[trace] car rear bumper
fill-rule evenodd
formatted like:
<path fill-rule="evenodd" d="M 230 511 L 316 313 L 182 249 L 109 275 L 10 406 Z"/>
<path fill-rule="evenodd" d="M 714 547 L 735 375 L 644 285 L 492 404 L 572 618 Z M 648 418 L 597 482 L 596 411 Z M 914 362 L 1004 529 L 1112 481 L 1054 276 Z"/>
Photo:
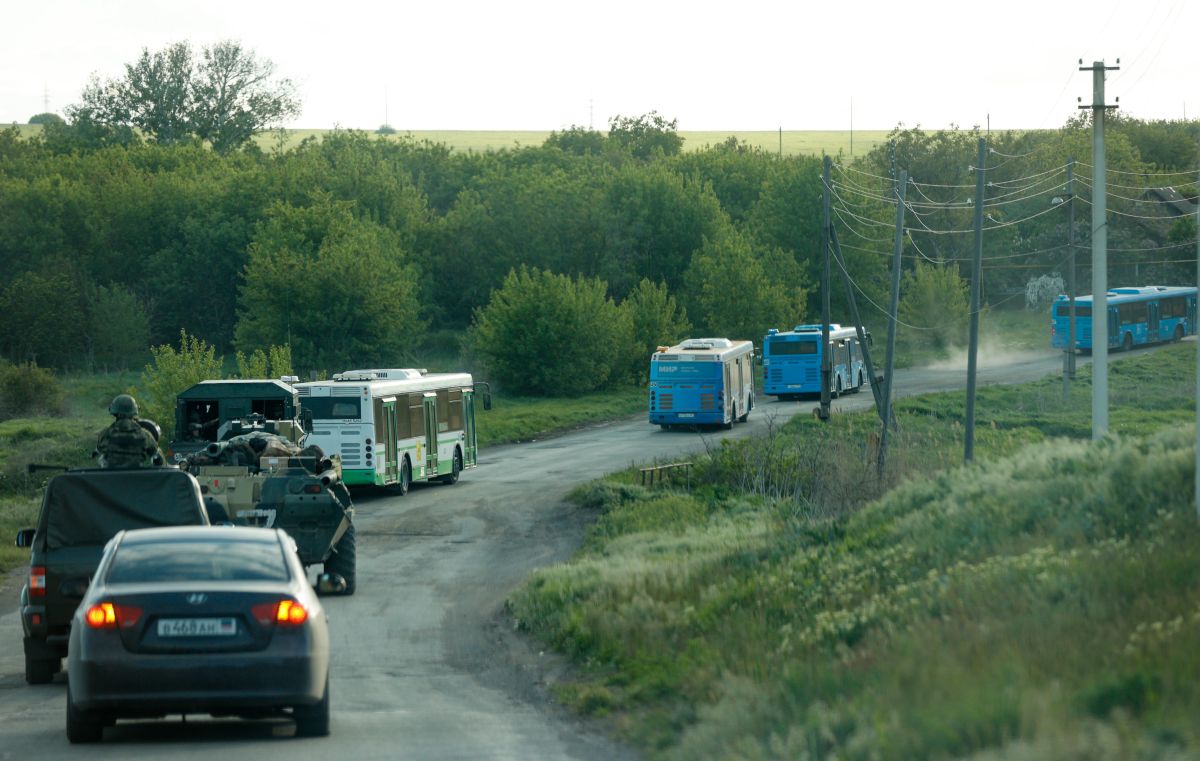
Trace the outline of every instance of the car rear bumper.
<path fill-rule="evenodd" d="M 101 711 L 115 715 L 159 715 L 190 712 L 201 713 L 226 711 L 232 709 L 263 709 L 315 704 L 322 699 L 328 675 L 328 660 L 309 656 L 274 657 L 260 653 L 209 655 L 126 655 L 108 659 L 92 660 L 72 657 L 69 664 L 69 685 L 74 703 L 81 709 Z"/>

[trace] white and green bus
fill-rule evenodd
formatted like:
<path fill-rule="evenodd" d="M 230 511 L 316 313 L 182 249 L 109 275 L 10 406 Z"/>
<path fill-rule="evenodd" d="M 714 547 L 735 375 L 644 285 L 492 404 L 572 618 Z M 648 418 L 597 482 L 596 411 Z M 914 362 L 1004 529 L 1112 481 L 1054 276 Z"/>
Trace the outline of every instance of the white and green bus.
<path fill-rule="evenodd" d="M 431 373 L 415 369 L 369 369 L 344 371 L 327 380 L 295 384 L 305 417 L 311 417 L 311 431 L 305 442 L 319 445 L 328 454 L 340 454 L 344 482 L 349 485 L 393 486 L 403 495 L 414 480 L 438 480 L 450 484 L 456 483 L 462 470 L 477 467 L 477 439 L 475 423 L 475 388 L 470 373 Z"/>

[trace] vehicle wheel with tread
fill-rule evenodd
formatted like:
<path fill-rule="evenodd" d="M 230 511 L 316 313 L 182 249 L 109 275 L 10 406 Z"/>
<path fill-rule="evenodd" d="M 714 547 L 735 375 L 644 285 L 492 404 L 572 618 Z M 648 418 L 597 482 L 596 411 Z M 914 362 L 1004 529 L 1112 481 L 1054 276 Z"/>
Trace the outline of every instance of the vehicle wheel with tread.
<path fill-rule="evenodd" d="M 861 370 L 858 374 L 857 383 L 853 390 L 854 393 L 858 393 L 862 390 L 864 383 L 864 376 Z"/>
<path fill-rule="evenodd" d="M 411 466 L 406 456 L 401 461 L 399 481 L 392 486 L 396 494 L 400 496 L 404 496 L 408 494 L 412 479 L 412 475 Z"/>
<path fill-rule="evenodd" d="M 102 718 L 92 713 L 78 709 L 74 704 L 68 688 L 66 715 L 66 727 L 69 743 L 93 743 L 102 740 L 103 726 Z"/>
<path fill-rule="evenodd" d="M 460 450 L 456 447 L 452 459 L 452 468 L 451 473 L 439 477 L 439 481 L 444 484 L 452 485 L 458 482 L 462 467 L 462 459 Z"/>
<path fill-rule="evenodd" d="M 1173 340 L 1177 342 L 1182 340 L 1184 336 L 1184 331 L 1182 325 L 1176 325 L 1173 335 Z"/>
<path fill-rule="evenodd" d="M 61 659 L 46 659 L 34 658 L 26 654 L 25 659 L 25 679 L 28 684 L 45 684 L 51 682 L 55 673 L 61 671 Z"/>
<path fill-rule="evenodd" d="M 295 706 L 293 710 L 293 716 L 296 726 L 296 737 L 320 737 L 329 735 L 330 715 L 330 697 L 329 680 L 327 676 L 324 693 L 320 701 L 313 705 Z"/>
<path fill-rule="evenodd" d="M 333 552 L 324 564 L 324 572 L 332 574 L 337 574 L 345 580 L 346 586 L 342 594 L 348 596 L 354 594 L 356 586 L 356 537 L 355 526 L 352 522 L 335 547 Z"/>
<path fill-rule="evenodd" d="M 840 398 L 843 392 L 842 382 L 840 376 L 837 378 L 836 387 L 833 396 L 835 398 Z"/>
<path fill-rule="evenodd" d="M 1122 345 L 1123 351 L 1129 352 L 1133 347 L 1133 341 L 1131 333 L 1126 333 L 1124 336 Z"/>

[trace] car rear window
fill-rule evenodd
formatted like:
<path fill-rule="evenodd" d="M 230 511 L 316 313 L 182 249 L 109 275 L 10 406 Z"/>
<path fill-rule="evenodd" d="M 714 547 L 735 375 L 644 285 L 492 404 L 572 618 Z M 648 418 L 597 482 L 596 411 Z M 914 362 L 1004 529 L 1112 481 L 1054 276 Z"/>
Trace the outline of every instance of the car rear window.
<path fill-rule="evenodd" d="M 118 548 L 110 564 L 106 580 L 108 584 L 154 582 L 235 581 L 284 581 L 290 577 L 281 546 L 276 542 L 215 541 L 191 541 L 125 543 Z"/>

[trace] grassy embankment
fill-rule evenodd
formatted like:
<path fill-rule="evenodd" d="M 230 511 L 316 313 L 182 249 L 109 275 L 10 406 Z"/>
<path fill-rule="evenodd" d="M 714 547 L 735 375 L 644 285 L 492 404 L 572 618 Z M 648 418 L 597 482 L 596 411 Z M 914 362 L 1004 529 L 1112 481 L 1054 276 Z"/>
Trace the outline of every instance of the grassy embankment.
<path fill-rule="evenodd" d="M 1110 373 L 1113 440 L 1090 444 L 1090 368 L 1082 368 L 1074 396 L 1064 404 L 1059 379 L 980 390 L 975 465 L 961 468 L 964 394 L 936 394 L 898 402 L 900 431 L 882 479 L 871 468 L 874 413 L 838 415 L 828 426 L 802 415 L 766 438 L 726 445 L 696 463 L 689 491 L 639 488 L 631 470 L 576 490 L 578 504 L 600 515 L 574 561 L 536 573 L 509 601 L 518 624 L 580 664 L 579 678 L 555 688 L 564 701 L 582 713 L 607 716 L 621 735 L 656 758 L 687 759 L 1016 759 L 1195 758 L 1200 750 L 1200 682 L 1198 523 L 1192 507 L 1195 343 L 1114 361 Z"/>

